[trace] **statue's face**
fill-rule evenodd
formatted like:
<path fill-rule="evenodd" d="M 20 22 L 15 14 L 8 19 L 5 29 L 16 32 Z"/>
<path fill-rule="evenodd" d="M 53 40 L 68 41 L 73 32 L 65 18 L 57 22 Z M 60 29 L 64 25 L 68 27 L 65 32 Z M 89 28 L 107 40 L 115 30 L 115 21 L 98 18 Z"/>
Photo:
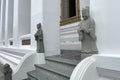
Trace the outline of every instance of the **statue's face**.
<path fill-rule="evenodd" d="M 41 29 L 41 26 L 37 26 L 37 29 Z"/>
<path fill-rule="evenodd" d="M 82 12 L 82 16 L 84 20 L 87 20 L 89 17 L 89 10 L 87 9 L 83 9 Z"/>
<path fill-rule="evenodd" d="M 88 18 L 88 16 L 84 15 L 82 16 L 84 20 L 87 20 Z"/>
<path fill-rule="evenodd" d="M 83 19 L 86 20 L 88 19 L 89 15 L 87 12 L 83 12 L 82 15 Z"/>
<path fill-rule="evenodd" d="M 41 24 L 39 24 L 41 23 L 37 24 L 37 29 L 41 29 Z"/>

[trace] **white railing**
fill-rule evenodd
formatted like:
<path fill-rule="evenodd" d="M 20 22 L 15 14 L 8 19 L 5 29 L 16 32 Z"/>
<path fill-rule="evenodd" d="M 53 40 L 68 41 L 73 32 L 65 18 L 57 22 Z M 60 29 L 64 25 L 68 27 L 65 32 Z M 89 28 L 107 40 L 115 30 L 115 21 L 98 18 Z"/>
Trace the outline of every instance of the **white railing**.
<path fill-rule="evenodd" d="M 74 70 L 72 74 L 70 80 L 98 80 L 98 75 L 97 75 L 97 71 L 95 70 L 96 65 L 95 65 L 95 59 L 91 57 L 89 57 L 83 60 L 82 62 L 80 62 Z M 92 72 L 91 74 L 90 72 Z M 89 73 L 90 73 L 90 74 Z M 94 77 L 93 77 L 94 76 Z"/>
<path fill-rule="evenodd" d="M 22 49 L 8 48 L 0 48 L 0 63 L 4 64 L 3 65 L 7 63 L 8 64 L 10 65 L 13 71 L 13 72 L 12 76 L 13 74 L 13 79 L 11 80 L 21 80 L 25 78 L 27 78 L 27 74 L 25 74 L 29 71 L 34 70 L 34 64 L 45 64 L 44 54 L 37 54 L 36 52 L 29 50 Z"/>
<path fill-rule="evenodd" d="M 71 76 L 70 80 L 120 80 L 119 73 L 120 75 L 120 66 L 119 61 L 120 63 L 120 57 L 107 56 L 95 55 L 90 57 L 89 57 L 80 62 L 76 67 L 73 72 Z"/>

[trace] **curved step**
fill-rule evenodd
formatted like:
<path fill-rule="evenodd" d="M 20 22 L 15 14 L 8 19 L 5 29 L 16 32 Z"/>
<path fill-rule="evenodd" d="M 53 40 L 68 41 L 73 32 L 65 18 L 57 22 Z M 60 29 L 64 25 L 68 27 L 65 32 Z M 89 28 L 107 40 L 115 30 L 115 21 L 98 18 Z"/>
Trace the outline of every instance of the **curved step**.
<path fill-rule="evenodd" d="M 14 57 L 9 56 L 5 54 L 0 53 L 0 57 L 6 60 L 11 62 L 12 63 L 16 65 L 20 63 L 20 60 Z"/>
<path fill-rule="evenodd" d="M 6 52 L 11 54 L 23 57 L 25 54 L 25 53 L 18 51 L 20 50 L 9 48 L 11 49 L 7 48 L 9 49 L 5 48 L 0 48 L 0 51 Z M 21 49 L 21 51 L 22 51 L 22 50 Z"/>
<path fill-rule="evenodd" d="M 21 60 L 23 58 L 20 56 L 9 53 L 1 51 L 0 50 L 0 54 L 5 54 L 5 55 L 13 57 L 18 59 Z"/>

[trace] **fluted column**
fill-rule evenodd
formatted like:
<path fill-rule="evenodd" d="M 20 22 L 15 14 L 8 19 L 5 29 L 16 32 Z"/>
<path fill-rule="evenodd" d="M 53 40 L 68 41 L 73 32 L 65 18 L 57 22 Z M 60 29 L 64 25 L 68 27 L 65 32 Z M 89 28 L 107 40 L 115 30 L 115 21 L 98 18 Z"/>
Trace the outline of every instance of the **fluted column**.
<path fill-rule="evenodd" d="M 8 9 L 9 5 L 8 7 L 9 0 L 6 0 L 6 4 L 5 7 L 6 5 L 5 10 L 5 46 L 7 47 L 9 42 L 7 41 L 9 41 L 8 38 L 8 25 L 9 27 L 8 22 Z"/>
<path fill-rule="evenodd" d="M 14 10 L 13 14 L 14 12 L 13 23 L 13 45 L 14 47 L 18 47 L 19 46 L 19 42 L 18 39 L 19 41 L 18 36 L 18 25 L 19 27 L 18 22 L 18 12 L 19 8 L 18 10 L 19 6 L 19 0 L 14 0 Z"/>
<path fill-rule="evenodd" d="M 3 41 L 5 38 L 5 10 L 6 4 L 6 0 L 1 0 L 1 28 L 0 32 L 1 32 L 0 36 L 2 37 L 0 37 L 1 41 L 0 39 L 1 43 L 0 41 L 1 47 L 3 45 Z"/>
<path fill-rule="evenodd" d="M 3 7 L 3 0 L 0 0 L 0 46 L 2 46 L 2 19 Z"/>

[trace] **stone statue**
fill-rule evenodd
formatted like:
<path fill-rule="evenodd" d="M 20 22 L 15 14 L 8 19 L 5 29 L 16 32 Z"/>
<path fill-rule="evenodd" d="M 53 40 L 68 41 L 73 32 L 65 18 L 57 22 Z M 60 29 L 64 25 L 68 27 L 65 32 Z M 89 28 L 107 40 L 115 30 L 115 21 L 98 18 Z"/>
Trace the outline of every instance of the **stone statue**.
<path fill-rule="evenodd" d="M 11 69 L 9 64 L 5 64 L 3 69 L 4 73 L 4 80 L 12 80 L 12 69 Z"/>
<path fill-rule="evenodd" d="M 89 7 L 86 7 L 86 8 L 82 10 L 82 14 L 83 20 L 81 21 L 79 29 L 78 28 L 79 39 L 81 42 L 81 52 L 89 53 L 94 52 L 98 52 L 97 45 L 96 47 L 96 42 L 95 27 L 95 23 L 93 19 L 91 17 L 90 19 L 89 11 Z"/>
<path fill-rule="evenodd" d="M 43 37 L 43 32 L 41 27 L 41 23 L 40 23 L 38 24 L 37 25 L 37 29 L 38 29 L 34 36 L 35 36 L 35 40 L 37 41 L 37 51 L 36 49 L 37 53 L 43 53 L 44 52 L 44 48 Z"/>

